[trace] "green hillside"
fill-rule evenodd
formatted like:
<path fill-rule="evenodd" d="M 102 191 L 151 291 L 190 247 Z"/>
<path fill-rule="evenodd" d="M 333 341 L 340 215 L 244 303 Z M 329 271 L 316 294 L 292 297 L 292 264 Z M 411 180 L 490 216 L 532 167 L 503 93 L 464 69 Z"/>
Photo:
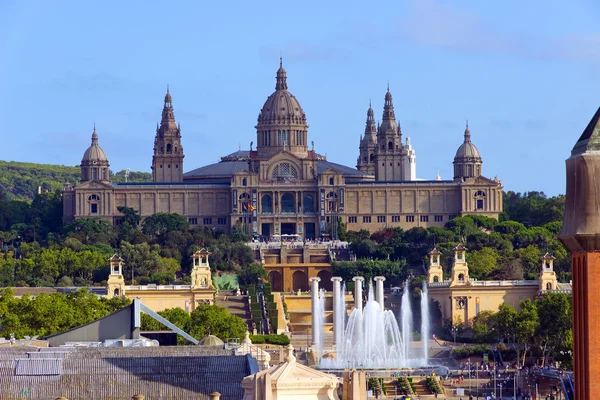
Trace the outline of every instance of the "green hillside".
<path fill-rule="evenodd" d="M 24 200 L 32 200 L 37 192 L 40 186 L 43 190 L 54 191 L 62 188 L 63 184 L 67 182 L 76 183 L 80 178 L 80 170 L 79 166 L 69 166 L 31 163 L 10 161 L 10 162 L 0 160 L 0 188 L 17 199 Z M 143 172 L 130 172 L 128 181 L 133 182 L 149 182 L 153 179 L 151 173 Z M 111 180 L 116 183 L 124 181 L 125 170 L 113 174 L 111 170 Z"/>

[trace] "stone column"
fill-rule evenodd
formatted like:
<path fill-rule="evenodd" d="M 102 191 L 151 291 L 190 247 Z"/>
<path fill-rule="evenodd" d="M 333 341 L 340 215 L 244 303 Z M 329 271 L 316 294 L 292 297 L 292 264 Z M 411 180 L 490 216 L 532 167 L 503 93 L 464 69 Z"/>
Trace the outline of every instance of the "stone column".
<path fill-rule="evenodd" d="M 334 334 L 333 339 L 333 343 L 335 346 L 338 342 L 338 336 L 340 336 L 343 331 L 344 327 L 342 326 L 337 326 L 339 316 L 338 315 L 338 307 L 341 288 L 341 284 L 342 278 L 340 277 L 332 277 L 331 280 L 333 283 L 333 328 Z"/>
<path fill-rule="evenodd" d="M 381 308 L 382 311 L 384 311 L 384 285 L 385 277 L 382 276 L 378 276 L 373 279 L 376 281 L 376 300 L 379 304 Z"/>
<path fill-rule="evenodd" d="M 355 288 L 354 293 L 355 307 L 356 309 L 360 309 L 362 311 L 363 302 L 362 297 L 362 284 L 364 280 L 364 277 L 360 277 L 356 276 L 358 277 L 353 277 L 353 281 L 355 282 Z"/>
<path fill-rule="evenodd" d="M 316 346 L 316 343 L 319 336 L 319 333 L 317 329 L 318 321 L 319 300 L 318 295 L 320 278 L 316 277 L 310 278 L 311 286 L 311 292 L 312 300 L 311 304 L 312 312 L 312 346 Z"/>

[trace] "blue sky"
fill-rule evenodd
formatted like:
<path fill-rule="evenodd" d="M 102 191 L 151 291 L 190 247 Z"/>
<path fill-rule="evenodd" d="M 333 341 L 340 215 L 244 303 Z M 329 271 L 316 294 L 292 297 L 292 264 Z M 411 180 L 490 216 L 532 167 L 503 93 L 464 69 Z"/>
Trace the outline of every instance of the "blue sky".
<path fill-rule="evenodd" d="M 290 91 L 299 99 L 309 121 L 309 141 L 332 161 L 354 166 L 370 98 L 379 120 L 388 81 L 404 137 L 410 137 L 417 154 L 417 176 L 433 180 L 438 170 L 443 179 L 451 179 L 453 155 L 463 139 L 465 122 L 468 118 L 473 140 L 483 156 L 483 174 L 492 178 L 497 175 L 509 191 L 541 190 L 550 195 L 565 193 L 564 160 L 600 103 L 600 3 L 592 0 L 568 1 L 447 1 L 441 0 L 256 2 L 230 0 L 226 2 L 130 0 L 126 1 L 6 0 L 0 1 L 0 108 L 1 132 L 0 159 L 78 165 L 90 141 L 94 121 L 113 171 L 124 169 L 150 171 L 154 133 L 160 116 L 166 85 L 170 85 L 177 121 L 181 123 L 186 171 L 212 162 L 256 140 L 254 126 L 263 103 L 274 88 L 279 57 L 282 53 Z"/>

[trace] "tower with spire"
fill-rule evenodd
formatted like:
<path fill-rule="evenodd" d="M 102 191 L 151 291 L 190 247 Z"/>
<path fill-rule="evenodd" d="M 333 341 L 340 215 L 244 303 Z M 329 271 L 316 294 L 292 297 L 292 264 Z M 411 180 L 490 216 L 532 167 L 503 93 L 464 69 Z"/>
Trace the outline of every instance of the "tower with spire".
<path fill-rule="evenodd" d="M 370 103 L 367 115 L 366 124 L 364 134 L 361 138 L 359 148 L 359 156 L 357 162 L 357 169 L 362 172 L 371 175 L 375 175 L 375 153 L 377 149 L 377 130 L 374 118 L 374 112 Z"/>
<path fill-rule="evenodd" d="M 109 167 L 109 163 L 105 153 L 98 143 L 98 136 L 95 124 L 94 125 L 90 147 L 85 152 L 82 158 L 81 165 L 81 182 L 94 181 L 110 182 Z"/>
<path fill-rule="evenodd" d="M 403 158 L 404 152 L 400 127 L 396 120 L 391 92 L 388 84 L 387 94 L 386 92 L 382 121 L 377 130 L 377 143 L 375 177 L 376 181 L 400 181 L 405 179 L 403 172 L 404 162 Z"/>
<path fill-rule="evenodd" d="M 181 134 L 180 127 L 176 124 L 174 114 L 171 95 L 168 87 L 164 100 L 164 104 L 161 121 L 157 128 L 154 143 L 154 151 L 151 168 L 154 182 L 181 182 L 183 179 L 183 161 L 184 155 L 183 148 L 181 144 Z"/>
<path fill-rule="evenodd" d="M 471 134 L 467 120 L 464 135 L 464 141 L 458 149 L 453 162 L 454 166 L 454 179 L 459 181 L 474 177 L 478 177 L 482 175 L 482 159 L 478 149 L 471 141 Z"/>

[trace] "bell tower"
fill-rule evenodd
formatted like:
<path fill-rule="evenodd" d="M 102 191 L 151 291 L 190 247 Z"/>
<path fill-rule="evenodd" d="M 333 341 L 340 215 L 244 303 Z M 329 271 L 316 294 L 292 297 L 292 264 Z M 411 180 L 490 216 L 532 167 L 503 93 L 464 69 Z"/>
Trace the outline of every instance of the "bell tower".
<path fill-rule="evenodd" d="M 109 277 L 107 283 L 108 287 L 107 294 L 107 298 L 120 297 L 125 295 L 125 283 L 122 271 L 123 263 L 124 260 L 115 253 L 109 260 L 110 272 Z"/>
<path fill-rule="evenodd" d="M 556 274 L 553 269 L 553 260 L 556 259 L 547 252 L 541 259 L 542 263 L 541 268 L 539 280 L 540 287 L 540 291 L 550 291 L 558 289 L 557 279 Z"/>
<path fill-rule="evenodd" d="M 404 179 L 403 168 L 404 161 L 403 158 L 403 149 L 401 130 L 396 120 L 391 93 L 388 88 L 385 99 L 382 121 L 377 130 L 377 145 L 375 173 L 375 177 L 377 181 L 400 181 Z"/>
<path fill-rule="evenodd" d="M 181 182 L 183 179 L 183 162 L 184 154 L 181 142 L 181 135 L 180 126 L 176 125 L 175 120 L 172 103 L 172 98 L 167 87 L 161 121 L 157 127 L 154 145 L 154 153 L 151 168 L 154 182 Z"/>
<path fill-rule="evenodd" d="M 451 287 L 452 286 L 469 284 L 469 276 L 468 265 L 466 261 L 466 252 L 467 248 L 460 244 L 453 249 L 455 254 L 454 263 L 452 269 Z"/>
<path fill-rule="evenodd" d="M 357 162 L 357 169 L 362 172 L 371 175 L 375 175 L 375 152 L 377 149 L 377 132 L 374 117 L 374 112 L 370 103 L 367 115 L 367 117 L 364 135 L 361 139 L 359 147 L 359 156 Z"/>
<path fill-rule="evenodd" d="M 443 281 L 443 269 L 440 263 L 440 257 L 441 253 L 435 248 L 429 253 L 430 259 L 430 263 L 428 271 L 428 283 L 434 283 Z"/>

